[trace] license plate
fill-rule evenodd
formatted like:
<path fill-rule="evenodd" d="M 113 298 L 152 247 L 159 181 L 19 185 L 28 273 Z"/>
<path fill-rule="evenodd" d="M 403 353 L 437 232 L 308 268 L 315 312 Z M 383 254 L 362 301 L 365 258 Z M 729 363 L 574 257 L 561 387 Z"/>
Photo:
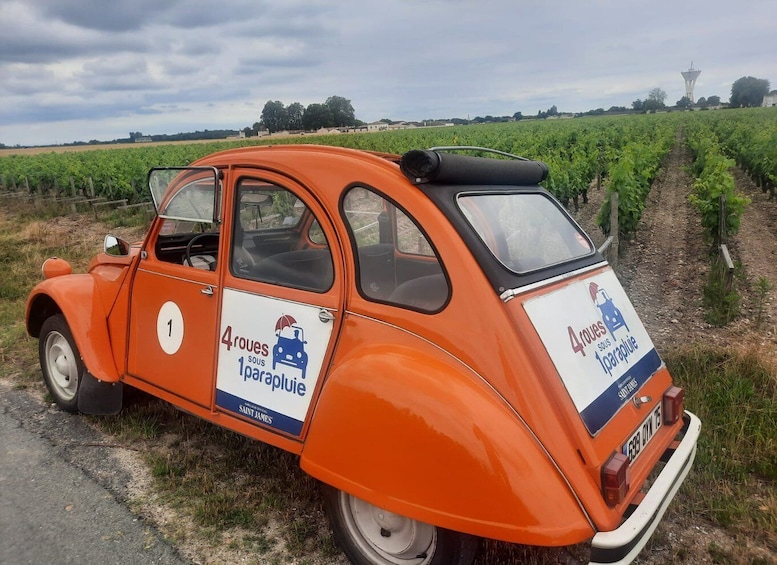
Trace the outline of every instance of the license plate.
<path fill-rule="evenodd" d="M 628 457 L 631 463 L 638 457 L 660 428 L 662 424 L 661 402 L 659 402 L 654 408 L 651 413 L 634 432 L 626 442 L 622 445 L 622 453 Z"/>

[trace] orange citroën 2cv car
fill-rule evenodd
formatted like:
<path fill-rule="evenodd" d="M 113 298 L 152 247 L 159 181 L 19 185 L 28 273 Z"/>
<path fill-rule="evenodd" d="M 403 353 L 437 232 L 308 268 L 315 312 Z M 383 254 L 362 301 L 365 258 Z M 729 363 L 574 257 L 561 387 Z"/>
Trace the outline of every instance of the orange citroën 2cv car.
<path fill-rule="evenodd" d="M 530 545 L 561 546 L 590 541 L 592 563 L 629 563 L 642 550 L 693 463 L 701 422 L 683 408 L 683 392 L 673 381 L 613 271 L 578 225 L 540 184 L 548 168 L 538 161 L 465 155 L 445 148 L 414 150 L 400 156 L 322 146 L 284 145 L 228 150 L 203 158 L 189 167 L 152 169 L 148 180 L 157 215 L 142 243 L 132 245 L 110 235 L 85 274 L 73 274 L 67 261 L 51 258 L 43 267 L 45 278 L 30 294 L 26 315 L 28 334 L 38 337 L 43 378 L 61 409 L 108 415 L 121 410 L 123 383 L 141 389 L 210 422 L 299 455 L 300 467 L 323 484 L 325 503 L 337 541 L 354 564 L 471 564 L 480 537 Z"/>

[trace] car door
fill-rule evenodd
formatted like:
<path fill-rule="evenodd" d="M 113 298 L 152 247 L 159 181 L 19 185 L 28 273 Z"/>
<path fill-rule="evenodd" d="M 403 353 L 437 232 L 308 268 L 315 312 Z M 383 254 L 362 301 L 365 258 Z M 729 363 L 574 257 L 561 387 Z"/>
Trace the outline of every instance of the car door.
<path fill-rule="evenodd" d="M 215 394 L 215 409 L 247 420 L 252 423 L 298 438 L 303 437 L 340 325 L 343 299 L 342 264 L 336 233 L 325 210 L 307 189 L 285 177 L 266 171 L 240 169 L 231 172 L 234 183 L 230 222 L 231 236 L 223 285 Z"/>
<path fill-rule="evenodd" d="M 216 173 L 213 169 L 192 170 L 167 168 L 165 179 L 151 177 L 152 186 L 159 185 L 154 200 L 161 217 L 157 219 L 147 240 L 131 286 L 128 361 L 128 373 L 167 392 L 205 407 L 210 407 L 212 403 L 218 307 L 221 295 L 218 283 L 218 252 L 221 236 L 217 220 L 219 194 Z"/>

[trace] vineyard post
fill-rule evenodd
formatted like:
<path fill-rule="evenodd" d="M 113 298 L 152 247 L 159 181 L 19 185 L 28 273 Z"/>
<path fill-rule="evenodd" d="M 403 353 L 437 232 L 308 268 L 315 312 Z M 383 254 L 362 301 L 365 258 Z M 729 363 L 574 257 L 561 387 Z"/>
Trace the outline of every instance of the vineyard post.
<path fill-rule="evenodd" d="M 69 179 L 70 181 L 72 198 L 71 205 L 71 210 L 73 214 L 77 214 L 77 202 L 76 204 L 77 194 L 74 177 L 70 175 Z"/>
<path fill-rule="evenodd" d="M 37 187 L 37 190 L 33 189 L 29 189 L 28 178 L 25 175 L 25 185 L 28 189 L 28 194 L 29 198 L 33 201 L 34 206 L 36 210 L 41 208 L 42 202 L 45 197 L 43 185 L 39 183 Z"/>
<path fill-rule="evenodd" d="M 95 199 L 95 194 L 94 185 L 92 177 L 88 177 L 89 190 L 89 194 L 91 199 Z"/>
<path fill-rule="evenodd" d="M 610 196 L 610 235 L 612 238 L 609 255 L 609 260 L 612 266 L 616 267 L 618 262 L 619 246 L 619 217 L 618 219 L 619 196 L 617 191 L 613 191 Z"/>
<path fill-rule="evenodd" d="M 718 231 L 718 244 L 726 244 L 727 242 L 726 200 L 725 194 L 721 194 L 719 198 Z"/>

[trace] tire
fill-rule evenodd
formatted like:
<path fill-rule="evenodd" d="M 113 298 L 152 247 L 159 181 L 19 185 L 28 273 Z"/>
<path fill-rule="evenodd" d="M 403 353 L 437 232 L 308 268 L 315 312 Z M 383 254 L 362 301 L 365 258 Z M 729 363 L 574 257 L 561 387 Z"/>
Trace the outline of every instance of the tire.
<path fill-rule="evenodd" d="M 474 560 L 478 545 L 478 538 L 409 519 L 381 509 L 369 503 L 327 485 L 323 485 L 324 502 L 335 539 L 351 562 L 357 565 L 470 565 Z"/>
<path fill-rule="evenodd" d="M 84 366 L 71 332 L 63 315 L 57 314 L 46 319 L 42 325 L 39 340 L 39 356 L 42 373 L 46 385 L 58 406 L 65 411 L 72 412 L 78 412 L 78 393 L 84 372 Z"/>

